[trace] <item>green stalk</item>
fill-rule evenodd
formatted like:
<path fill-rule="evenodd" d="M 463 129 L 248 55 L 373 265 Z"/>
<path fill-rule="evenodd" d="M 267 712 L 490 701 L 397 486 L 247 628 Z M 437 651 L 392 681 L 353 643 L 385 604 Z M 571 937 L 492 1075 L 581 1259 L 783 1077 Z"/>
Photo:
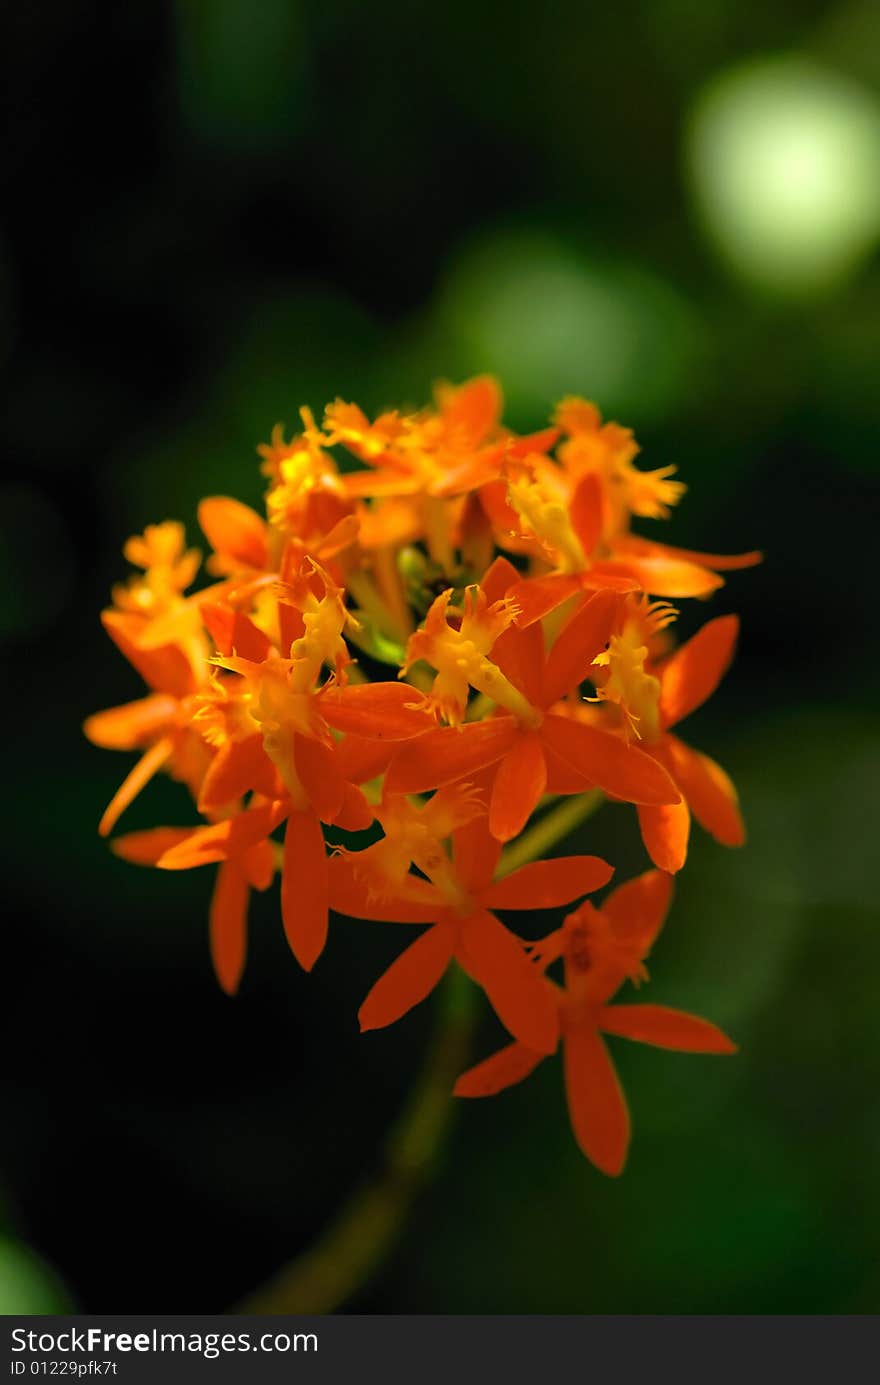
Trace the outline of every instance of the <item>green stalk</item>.
<path fill-rule="evenodd" d="M 468 1061 L 475 1018 L 476 986 L 454 965 L 446 975 L 438 994 L 437 1026 L 421 1074 L 417 1079 L 405 1107 L 386 1140 L 377 1174 L 344 1204 L 313 1247 L 294 1258 L 255 1293 L 233 1308 L 233 1312 L 258 1315 L 323 1314 L 335 1311 L 372 1278 L 396 1243 L 414 1200 L 428 1182 L 438 1162 L 453 1119 L 455 1104 L 450 1100 L 453 1083 Z M 599 789 L 564 799 L 542 817 L 502 854 L 498 873 L 505 876 L 522 865 L 539 858 L 598 808 L 604 797 Z"/>
<path fill-rule="evenodd" d="M 452 967 L 440 987 L 437 1026 L 424 1067 L 399 1118 L 387 1138 L 378 1172 L 370 1182 L 358 1189 L 330 1223 L 316 1245 L 288 1263 L 258 1291 L 231 1311 L 247 1314 L 322 1314 L 334 1311 L 371 1278 L 395 1244 L 413 1200 L 431 1178 L 451 1124 L 453 1107 L 450 1096 L 455 1079 L 467 1063 L 475 1014 L 476 988 L 458 967 Z"/>
<path fill-rule="evenodd" d="M 503 851 L 496 874 L 500 877 L 508 875 L 523 865 L 542 858 L 551 847 L 568 836 L 578 826 L 596 811 L 605 798 L 600 789 L 593 789 L 587 792 L 566 797 L 556 806 L 549 810 L 508 847 Z"/>

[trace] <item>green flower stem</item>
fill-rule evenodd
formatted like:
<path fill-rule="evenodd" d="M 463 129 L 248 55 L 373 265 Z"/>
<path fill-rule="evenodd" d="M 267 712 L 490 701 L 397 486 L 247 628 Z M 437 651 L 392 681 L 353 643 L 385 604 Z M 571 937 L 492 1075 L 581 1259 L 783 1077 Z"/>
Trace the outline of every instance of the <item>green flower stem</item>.
<path fill-rule="evenodd" d="M 358 606 L 386 636 L 402 645 L 406 645 L 407 633 L 386 606 L 371 576 L 366 572 L 353 569 L 346 576 L 347 585 Z"/>
<path fill-rule="evenodd" d="M 439 989 L 437 1024 L 425 1063 L 403 1111 L 386 1139 L 379 1169 L 370 1182 L 358 1189 L 332 1220 L 314 1246 L 289 1262 L 272 1279 L 231 1311 L 259 1315 L 322 1314 L 335 1311 L 371 1279 L 397 1241 L 411 1205 L 433 1173 L 452 1123 L 455 1105 L 449 1098 L 456 1078 L 467 1064 L 475 1022 L 477 987 L 454 965 Z M 565 799 L 547 812 L 502 854 L 498 873 L 504 875 L 541 856 L 596 810 L 604 797 L 599 789 Z"/>
<path fill-rule="evenodd" d="M 598 809 L 605 799 L 601 790 L 593 789 L 587 792 L 566 797 L 554 807 L 549 810 L 502 852 L 497 873 L 498 876 L 506 876 L 525 864 L 542 858 L 549 849 L 567 836 Z"/>
<path fill-rule="evenodd" d="M 248 1314 L 320 1314 L 332 1312 L 368 1281 L 392 1249 L 415 1197 L 429 1180 L 451 1123 L 453 1107 L 450 1096 L 455 1079 L 467 1063 L 475 1014 L 476 988 L 457 967 L 451 968 L 440 989 L 437 1027 L 424 1065 L 404 1109 L 386 1141 L 379 1170 L 370 1182 L 358 1190 L 330 1223 L 315 1246 L 293 1259 L 270 1281 L 232 1311 Z"/>

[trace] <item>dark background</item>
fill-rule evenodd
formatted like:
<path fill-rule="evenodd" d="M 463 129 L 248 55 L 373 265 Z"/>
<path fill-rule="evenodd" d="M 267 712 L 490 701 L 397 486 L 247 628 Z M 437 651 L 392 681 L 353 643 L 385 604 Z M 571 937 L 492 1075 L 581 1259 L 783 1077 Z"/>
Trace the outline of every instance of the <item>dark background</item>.
<path fill-rule="evenodd" d="M 663 537 L 698 548 L 764 548 L 765 566 L 733 576 L 712 607 L 743 614 L 742 654 L 717 698 L 686 729 L 736 777 L 751 836 L 742 852 L 726 852 L 697 833 L 671 922 L 652 959 L 652 998 L 699 1010 L 731 1029 L 743 1052 L 728 1062 L 615 1046 L 634 1112 L 635 1141 L 625 1178 L 610 1183 L 583 1162 L 567 1129 L 557 1063 L 504 1097 L 463 1107 L 435 1180 L 382 1272 L 350 1306 L 381 1312 L 872 1312 L 880 1302 L 880 1041 L 877 1030 L 880 941 L 874 897 L 877 771 L 875 594 L 880 283 L 880 48 L 872 4 L 662 0 L 629 5 L 237 0 L 7 5 L 0 37 L 3 95 L 0 363 L 3 367 L 0 626 L 5 650 L 4 1120 L 0 1148 L 0 1311 L 213 1311 L 234 1302 L 313 1237 L 366 1173 L 418 1067 L 430 1028 L 429 1005 L 388 1033 L 358 1037 L 356 1004 L 400 943 L 393 928 L 339 921 L 314 976 L 301 975 L 282 941 L 276 897 L 257 902 L 243 994 L 232 1003 L 214 985 L 206 945 L 207 871 L 167 877 L 112 858 L 94 828 L 129 761 L 81 740 L 83 716 L 140 692 L 97 623 L 128 534 L 175 515 L 194 536 L 197 497 L 225 491 L 257 503 L 262 488 L 253 450 L 276 422 L 340 394 L 371 408 L 426 399 L 433 379 L 495 369 L 505 384 L 511 423 L 539 428 L 557 396 L 575 389 L 638 430 L 648 466 L 677 463 L 691 490 Z M 576 841 L 632 872 L 646 865 L 627 810 L 606 808 Z M 126 828 L 186 820 L 177 789 L 157 782 L 124 819 Z M 488 1053 L 498 1036 L 487 1018 L 477 1048 Z"/>

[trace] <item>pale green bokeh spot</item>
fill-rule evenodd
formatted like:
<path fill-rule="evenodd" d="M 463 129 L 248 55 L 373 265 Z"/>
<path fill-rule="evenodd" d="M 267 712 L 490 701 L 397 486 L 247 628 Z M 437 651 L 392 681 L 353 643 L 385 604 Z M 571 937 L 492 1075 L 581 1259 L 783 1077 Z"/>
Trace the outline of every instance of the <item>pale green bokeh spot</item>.
<path fill-rule="evenodd" d="M 856 271 L 880 237 L 880 98 L 872 90 L 803 56 L 754 61 L 719 76 L 704 89 L 693 108 L 686 133 L 686 159 L 693 193 L 708 235 L 731 268 L 754 286 L 771 294 L 798 298 L 821 294 L 839 285 Z"/>
<path fill-rule="evenodd" d="M 68 1294 L 54 1273 L 21 1243 L 0 1235 L 0 1316 L 32 1314 L 46 1315 L 70 1312 L 72 1307 Z"/>
<path fill-rule="evenodd" d="M 552 403 L 566 393 L 584 394 L 601 402 L 603 410 L 642 420 L 666 416 L 689 386 L 701 334 L 695 312 L 671 285 L 649 272 L 627 264 L 594 262 L 563 241 L 546 234 L 497 232 L 466 249 L 452 268 L 438 300 L 438 315 L 453 339 L 455 352 L 470 372 L 492 370 L 503 381 L 511 418 L 535 423 L 546 417 Z"/>

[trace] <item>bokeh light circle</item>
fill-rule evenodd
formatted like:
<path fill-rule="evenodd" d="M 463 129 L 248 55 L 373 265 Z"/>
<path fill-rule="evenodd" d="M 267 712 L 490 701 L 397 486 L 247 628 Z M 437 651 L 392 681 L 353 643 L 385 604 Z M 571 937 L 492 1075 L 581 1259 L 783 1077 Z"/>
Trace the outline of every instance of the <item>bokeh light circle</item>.
<path fill-rule="evenodd" d="M 758 288 L 789 297 L 809 297 L 837 286 L 856 270 L 880 238 L 880 97 L 850 78 L 801 56 L 753 61 L 713 80 L 697 98 L 686 132 L 686 157 L 690 182 L 704 227 L 721 255 L 734 270 Z"/>
<path fill-rule="evenodd" d="M 676 288 L 654 273 L 629 263 L 593 257 L 549 233 L 498 230 L 463 248 L 442 288 L 438 310 L 464 374 L 490 369 L 503 380 L 512 420 L 546 414 L 548 403 L 566 393 L 580 393 L 601 401 L 606 413 L 627 414 L 637 422 L 667 416 L 690 386 L 701 333 L 697 314 Z"/>

